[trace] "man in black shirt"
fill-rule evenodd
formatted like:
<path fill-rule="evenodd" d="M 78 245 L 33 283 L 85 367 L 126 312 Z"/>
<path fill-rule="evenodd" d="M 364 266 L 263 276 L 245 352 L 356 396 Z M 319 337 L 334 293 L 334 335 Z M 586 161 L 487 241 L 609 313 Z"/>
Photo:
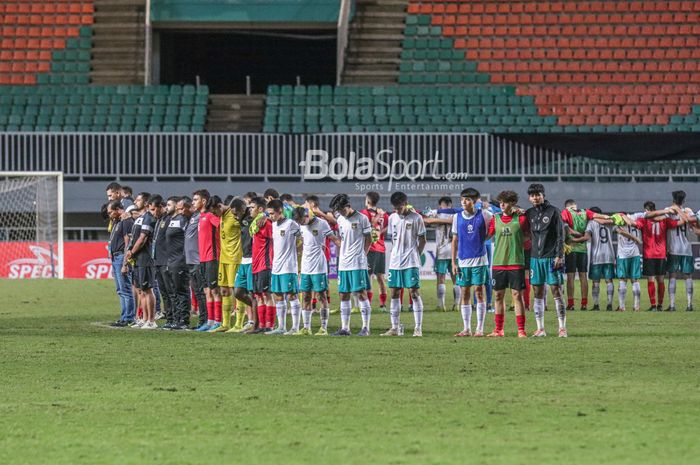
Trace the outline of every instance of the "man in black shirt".
<path fill-rule="evenodd" d="M 190 305 L 190 289 L 189 284 L 190 276 L 189 269 L 186 263 L 184 247 L 185 241 L 185 232 L 189 219 L 189 211 L 185 211 L 179 198 L 170 197 L 168 201 L 168 211 L 179 206 L 169 221 L 165 234 L 168 254 L 167 259 L 167 273 L 170 279 L 172 293 L 171 298 L 172 304 L 170 329 L 179 330 L 189 329 Z"/>
<path fill-rule="evenodd" d="M 171 216 L 174 212 L 175 208 L 175 202 L 169 201 L 167 205 L 163 202 L 163 198 L 159 195 L 155 195 L 148 201 L 149 210 L 156 220 L 152 250 L 152 255 L 154 262 L 156 279 L 158 284 L 158 290 L 165 308 L 165 312 L 166 324 L 162 327 L 169 330 L 172 325 L 172 313 L 174 305 L 173 287 L 170 276 L 167 272 L 167 262 L 168 256 L 167 245 L 165 236 L 167 227 L 170 221 Z M 158 314 L 155 319 L 159 319 Z"/>
<path fill-rule="evenodd" d="M 155 322 L 155 296 L 153 290 L 155 279 L 153 267 L 153 259 L 151 253 L 152 242 L 156 220 L 149 211 L 144 210 L 144 213 L 136 219 L 132 231 L 131 242 L 126 253 L 125 260 L 127 261 L 133 260 L 135 265 L 134 268 L 134 277 L 135 285 L 139 293 L 139 305 L 143 312 L 144 317 L 142 323 L 135 325 L 143 329 L 157 329 L 157 325 Z"/>
<path fill-rule="evenodd" d="M 135 305 L 131 287 L 131 279 L 128 273 L 122 274 L 122 268 L 124 261 L 125 248 L 129 241 L 129 236 L 131 232 L 134 222 L 131 218 L 121 219 L 124 214 L 124 210 L 120 200 L 114 200 L 108 203 L 108 212 L 112 225 L 108 247 L 109 256 L 112 263 L 112 270 L 114 277 L 117 292 L 120 302 L 121 312 L 119 320 L 112 324 L 113 327 L 125 327 L 130 325 L 133 321 L 135 317 Z"/>
<path fill-rule="evenodd" d="M 529 200 L 533 206 L 526 211 L 526 217 L 529 223 L 532 245 L 530 262 L 531 284 L 534 290 L 534 311 L 538 329 L 532 337 L 541 337 L 546 336 L 544 328 L 545 284 L 549 285 L 554 300 L 559 322 L 559 337 L 567 337 L 566 318 L 566 311 L 561 294 L 564 266 L 564 225 L 560 211 L 546 200 L 544 186 L 540 184 L 531 184 L 528 189 Z"/>

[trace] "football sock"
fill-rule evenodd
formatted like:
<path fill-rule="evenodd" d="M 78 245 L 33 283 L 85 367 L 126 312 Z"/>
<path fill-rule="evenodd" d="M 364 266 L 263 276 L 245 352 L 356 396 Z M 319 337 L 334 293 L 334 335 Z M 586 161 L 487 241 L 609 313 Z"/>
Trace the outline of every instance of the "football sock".
<path fill-rule="evenodd" d="M 676 278 L 669 278 L 669 304 L 671 307 L 675 307 L 676 282 Z M 660 297 L 659 301 L 663 300 Z"/>
<path fill-rule="evenodd" d="M 453 290 L 453 294 L 454 302 L 455 304 L 460 302 L 461 300 L 461 296 L 462 290 L 460 286 L 454 285 Z"/>
<path fill-rule="evenodd" d="M 574 305 L 574 298 L 572 297 L 568 297 L 567 300 L 567 306 L 569 307 L 573 307 Z"/>
<path fill-rule="evenodd" d="M 592 297 L 594 306 L 598 306 L 599 304 L 600 288 L 600 282 L 593 282 L 592 289 Z"/>
<path fill-rule="evenodd" d="M 222 308 L 222 325 L 230 328 L 231 313 L 232 301 L 232 297 L 229 295 L 224 295 L 221 300 Z"/>
<path fill-rule="evenodd" d="M 483 332 L 485 316 L 486 315 L 487 305 L 485 301 L 481 303 L 477 303 L 476 308 L 477 323 L 476 332 Z"/>
<path fill-rule="evenodd" d="M 258 327 L 262 328 L 266 327 L 266 313 L 267 307 L 263 305 L 257 305 Z"/>
<path fill-rule="evenodd" d="M 303 326 L 306 330 L 311 328 L 311 320 L 312 312 L 313 311 L 304 309 L 302 312 Z"/>
<path fill-rule="evenodd" d="M 534 298 L 534 312 L 538 330 L 544 330 L 544 299 Z"/>
<path fill-rule="evenodd" d="M 341 324 L 341 329 L 345 330 L 349 330 L 350 318 L 352 306 L 351 300 L 350 300 L 340 302 Z"/>
<path fill-rule="evenodd" d="M 581 307 L 583 308 L 587 307 L 588 302 L 587 301 L 587 297 L 585 297 L 581 299 Z"/>
<path fill-rule="evenodd" d="M 277 302 L 275 306 L 278 325 L 278 328 L 286 331 L 286 321 L 287 305 L 285 301 Z"/>
<path fill-rule="evenodd" d="M 620 279 L 619 284 L 618 296 L 619 306 L 622 309 L 626 308 L 625 307 L 625 303 L 627 290 L 626 281 Z"/>
<path fill-rule="evenodd" d="M 207 312 L 207 324 L 210 325 L 214 323 L 215 322 L 214 307 L 214 302 L 212 301 L 208 301 L 206 302 Z"/>
<path fill-rule="evenodd" d="M 393 299 L 392 297 L 390 305 L 390 313 L 391 325 L 392 329 L 398 329 L 400 321 L 400 299 Z"/>
<path fill-rule="evenodd" d="M 444 284 L 438 284 L 437 287 L 437 296 L 440 303 L 440 305 L 443 309 L 445 307 L 445 303 L 446 285 Z"/>
<path fill-rule="evenodd" d="M 634 300 L 633 307 L 637 310 L 640 306 L 641 292 L 641 287 L 639 282 L 637 281 L 633 283 L 633 296 Z"/>
<path fill-rule="evenodd" d="M 464 331 L 471 331 L 471 321 L 472 307 L 470 304 L 464 305 L 465 304 L 461 305 L 461 311 L 464 327 Z"/>
<path fill-rule="evenodd" d="M 423 305 L 422 298 L 419 296 L 413 299 L 413 314 L 414 316 L 415 328 L 420 329 L 422 328 L 423 310 Z"/>
<path fill-rule="evenodd" d="M 218 300 L 219 301 L 214 301 L 214 310 L 215 320 L 218 324 L 222 322 L 222 301 Z"/>
<path fill-rule="evenodd" d="M 648 281 L 647 285 L 648 289 L 648 294 L 651 306 L 655 306 L 656 304 L 656 294 L 655 285 L 654 281 Z"/>
<path fill-rule="evenodd" d="M 292 316 L 292 331 L 299 331 L 301 309 L 300 308 L 300 303 L 298 299 L 290 300 L 290 308 Z"/>
<path fill-rule="evenodd" d="M 371 305 L 369 300 L 359 300 L 359 304 L 362 317 L 363 327 L 368 329 L 370 329 L 371 309 Z"/>
<path fill-rule="evenodd" d="M 658 305 L 660 306 L 664 305 L 663 304 L 665 289 L 665 285 L 663 281 L 659 283 L 658 288 Z"/>
<path fill-rule="evenodd" d="M 523 315 L 516 315 L 516 323 L 519 331 L 525 331 L 525 329 L 526 317 L 524 313 Z"/>
<path fill-rule="evenodd" d="M 299 318 L 301 315 L 301 306 L 299 303 L 299 299 L 289 300 L 289 305 L 292 312 L 292 331 L 299 331 Z"/>
<path fill-rule="evenodd" d="M 387 296 L 387 294 L 385 293 L 380 293 L 379 297 L 380 305 L 381 306 L 386 306 Z"/>
<path fill-rule="evenodd" d="M 266 327 L 272 329 L 274 326 L 276 310 L 276 306 L 272 305 L 265 307 L 267 308 L 266 315 Z"/>
<path fill-rule="evenodd" d="M 373 299 L 373 293 L 372 291 L 368 291 L 367 293 L 368 299 L 370 303 L 370 306 Z"/>
<path fill-rule="evenodd" d="M 566 308 L 561 297 L 554 299 L 555 307 L 558 319 L 559 324 L 559 328 L 562 329 L 566 328 Z"/>
<path fill-rule="evenodd" d="M 237 307 L 235 310 L 235 315 L 236 319 L 235 326 L 238 327 L 242 327 L 246 317 L 245 306 L 245 304 L 239 301 L 238 300 Z"/>
<path fill-rule="evenodd" d="M 608 282 L 610 283 L 607 283 L 607 303 L 608 305 L 612 305 L 613 298 L 614 294 L 614 285 L 612 282 Z"/>
<path fill-rule="evenodd" d="M 687 306 L 691 308 L 693 301 L 693 279 L 691 278 L 687 278 L 685 282 L 686 282 L 686 286 Z"/>
<path fill-rule="evenodd" d="M 502 331 L 504 326 L 504 322 L 505 316 L 504 314 L 496 314 L 494 315 L 495 325 L 495 330 L 498 331 Z"/>
<path fill-rule="evenodd" d="M 328 308 L 322 308 L 319 313 L 320 313 L 321 324 L 321 328 L 326 329 L 327 329 L 329 310 Z"/>

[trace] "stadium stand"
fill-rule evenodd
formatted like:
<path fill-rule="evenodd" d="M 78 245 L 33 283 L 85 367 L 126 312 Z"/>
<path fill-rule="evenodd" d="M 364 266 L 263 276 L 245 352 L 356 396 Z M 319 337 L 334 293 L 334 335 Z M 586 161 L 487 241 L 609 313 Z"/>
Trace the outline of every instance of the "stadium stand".
<path fill-rule="evenodd" d="M 466 1 L 410 0 L 406 15 L 397 86 L 331 87 L 269 87 L 264 131 L 292 133 L 350 131 L 412 132 L 465 131 L 497 133 L 700 132 L 700 47 L 700 2 L 682 1 L 554 1 L 530 0 Z"/>
<path fill-rule="evenodd" d="M 205 86 L 139 86 L 133 85 L 111 86 L 90 86 L 91 52 L 95 6 L 92 0 L 33 1 L 6 1 L 0 4 L 0 131 L 164 132 L 202 132 L 205 124 L 209 89 Z"/>

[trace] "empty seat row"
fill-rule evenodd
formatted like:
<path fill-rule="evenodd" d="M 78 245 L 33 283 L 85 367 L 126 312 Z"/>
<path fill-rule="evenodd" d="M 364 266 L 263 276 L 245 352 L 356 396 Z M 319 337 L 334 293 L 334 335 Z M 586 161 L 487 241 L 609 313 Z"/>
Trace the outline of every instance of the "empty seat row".
<path fill-rule="evenodd" d="M 626 14 L 515 14 L 511 15 L 501 14 L 443 15 L 440 20 L 436 20 L 435 24 L 452 25 L 510 25 L 514 26 L 521 25 L 546 25 L 583 24 L 682 24 L 697 24 L 700 12 L 691 12 L 689 13 L 648 13 Z"/>
<path fill-rule="evenodd" d="M 9 14 L 70 14 L 90 14 L 94 13 L 94 6 L 92 1 L 83 0 L 81 1 L 70 0 L 63 1 L 59 0 L 47 1 L 15 2 L 8 0 L 0 5 L 0 13 Z"/>
<path fill-rule="evenodd" d="M 643 48 L 587 49 L 583 48 L 577 49 L 557 49 L 532 48 L 528 49 L 474 49 L 463 52 L 464 57 L 469 60 L 537 60 L 542 59 L 565 60 L 577 59 L 600 60 L 648 60 L 671 59 L 675 60 L 700 59 L 700 48 L 677 48 L 651 49 Z M 432 50 L 416 50 L 412 53 L 435 52 Z M 411 52 L 404 49 L 403 53 Z"/>
<path fill-rule="evenodd" d="M 608 1 L 588 1 L 566 2 L 561 1 L 543 2 L 501 2 L 495 1 L 483 2 L 473 1 L 469 2 L 421 1 L 414 1 L 409 5 L 408 12 L 414 14 L 422 14 L 463 13 L 470 14 L 521 13 L 606 12 L 610 13 L 617 12 L 668 12 L 684 12 L 700 11 L 700 3 L 692 1 L 624 1 L 620 2 Z"/>
<path fill-rule="evenodd" d="M 404 33 L 408 35 L 426 36 L 431 35 L 443 35 L 448 37 L 511 36 L 587 36 L 591 35 L 614 36 L 642 35 L 647 36 L 658 35 L 662 36 L 667 35 L 671 36 L 680 35 L 700 35 L 700 25 L 683 24 L 639 25 L 594 25 L 543 26 L 429 26 L 407 27 Z M 433 24 L 440 24 L 438 21 Z"/>

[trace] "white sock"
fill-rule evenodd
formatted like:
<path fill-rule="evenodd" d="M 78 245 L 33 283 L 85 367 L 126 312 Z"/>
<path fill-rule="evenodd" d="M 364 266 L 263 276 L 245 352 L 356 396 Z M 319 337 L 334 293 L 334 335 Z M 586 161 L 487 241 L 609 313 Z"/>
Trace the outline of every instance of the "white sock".
<path fill-rule="evenodd" d="M 639 309 L 640 305 L 640 301 L 641 291 L 640 284 L 638 281 L 634 281 L 636 282 L 633 282 L 633 295 L 634 299 L 633 308 L 638 309 Z"/>
<path fill-rule="evenodd" d="M 594 306 L 598 306 L 599 304 L 600 290 L 600 282 L 593 282 L 592 289 L 592 298 Z"/>
<path fill-rule="evenodd" d="M 207 320 L 207 325 L 210 326 L 216 323 L 216 321 L 214 320 Z M 143 321 L 146 321 L 144 318 Z"/>
<path fill-rule="evenodd" d="M 561 297 L 554 299 L 556 311 L 559 323 L 559 329 L 566 329 L 566 310 L 565 306 Z"/>
<path fill-rule="evenodd" d="M 445 303 L 446 285 L 444 284 L 438 284 L 437 287 L 437 297 L 439 301 L 441 307 L 443 308 L 445 307 Z"/>
<path fill-rule="evenodd" d="M 356 294 L 352 294 L 351 297 L 351 301 L 352 303 L 351 308 L 360 308 L 359 301 L 359 299 Z"/>
<path fill-rule="evenodd" d="M 286 331 L 286 323 L 287 305 L 285 300 L 276 303 L 276 313 L 278 321 L 278 328 Z"/>
<path fill-rule="evenodd" d="M 359 307 L 361 312 L 363 324 L 364 328 L 370 329 L 371 309 L 371 305 L 369 300 L 359 300 Z"/>
<path fill-rule="evenodd" d="M 323 308 L 319 310 L 321 322 L 321 328 L 326 329 L 327 329 L 329 313 L 329 309 L 327 308 Z"/>
<path fill-rule="evenodd" d="M 391 321 L 392 329 L 398 329 L 400 322 L 400 299 L 393 299 L 392 297 L 390 305 L 390 317 Z"/>
<path fill-rule="evenodd" d="M 422 298 L 419 296 L 413 299 L 413 310 L 415 325 L 415 329 L 422 329 L 423 309 L 423 305 Z"/>
<path fill-rule="evenodd" d="M 461 305 L 461 312 L 464 325 L 464 331 L 471 331 L 471 322 L 472 306 L 469 304 L 465 305 Z"/>
<path fill-rule="evenodd" d="M 544 299 L 540 299 L 534 298 L 534 312 L 538 330 L 544 330 Z"/>
<path fill-rule="evenodd" d="M 461 300 L 461 295 L 462 291 L 460 286 L 458 286 L 455 284 L 453 288 L 453 291 L 454 303 L 459 303 Z"/>
<path fill-rule="evenodd" d="M 619 287 L 618 296 L 620 310 L 625 308 L 625 303 L 627 290 L 626 281 L 622 279 L 619 282 Z"/>
<path fill-rule="evenodd" d="M 310 329 L 311 327 L 311 319 L 312 311 L 304 309 L 302 312 L 303 325 L 305 329 Z"/>
<path fill-rule="evenodd" d="M 676 282 L 676 278 L 669 278 L 669 282 L 668 291 L 669 297 L 670 307 L 675 307 Z"/>
<path fill-rule="evenodd" d="M 613 298 L 614 294 L 614 286 L 613 282 L 609 282 L 608 284 L 607 282 L 607 303 L 608 305 L 612 305 Z"/>
<path fill-rule="evenodd" d="M 350 319 L 352 306 L 351 299 L 346 301 L 340 301 L 341 325 L 341 329 L 345 330 L 349 330 L 350 324 Z"/>
<path fill-rule="evenodd" d="M 691 278 L 686 278 L 686 286 L 687 306 L 691 308 L 693 301 L 693 279 Z"/>
<path fill-rule="evenodd" d="M 487 302 L 480 302 L 482 303 L 477 303 L 476 308 L 477 323 L 476 332 L 479 333 L 483 333 L 484 324 L 487 307 Z"/>
<path fill-rule="evenodd" d="M 292 316 L 292 331 L 299 331 L 300 317 L 301 310 L 300 307 L 300 303 L 298 299 L 290 301 L 291 312 Z"/>

